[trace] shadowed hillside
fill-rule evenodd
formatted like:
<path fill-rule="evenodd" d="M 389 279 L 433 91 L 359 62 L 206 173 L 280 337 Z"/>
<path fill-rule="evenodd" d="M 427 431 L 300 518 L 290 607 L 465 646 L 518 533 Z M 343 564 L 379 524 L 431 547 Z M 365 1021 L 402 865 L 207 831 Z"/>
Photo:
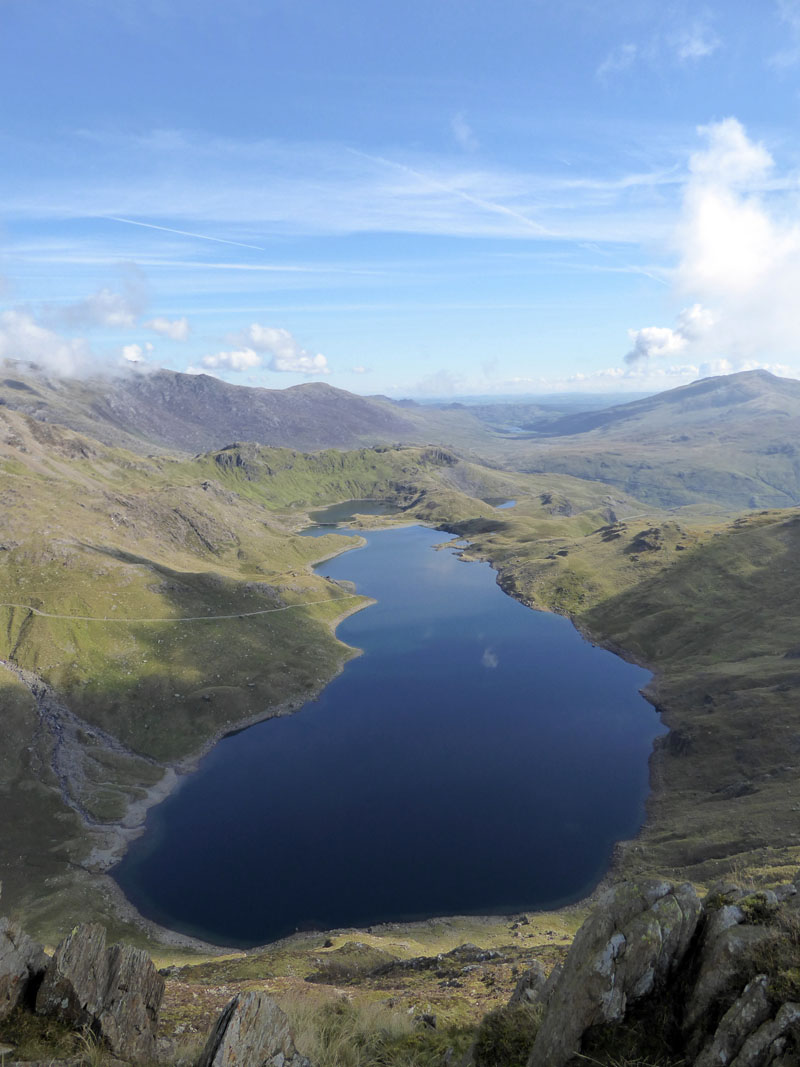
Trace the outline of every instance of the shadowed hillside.
<path fill-rule="evenodd" d="M 119 445 L 138 451 L 172 450 L 198 452 L 220 447 L 234 440 L 248 440 L 307 451 L 324 448 L 350 448 L 377 443 L 448 441 L 453 437 L 463 440 L 469 429 L 482 426 L 477 418 L 465 411 L 443 413 L 434 408 L 404 408 L 384 398 L 363 397 L 317 382 L 274 390 L 233 385 L 207 375 L 190 375 L 161 370 L 150 373 L 130 372 L 102 379 L 50 379 L 30 374 L 30 367 L 6 368 L 6 376 L 0 380 L 0 405 L 25 412 L 39 420 L 58 423 L 112 445 Z"/>

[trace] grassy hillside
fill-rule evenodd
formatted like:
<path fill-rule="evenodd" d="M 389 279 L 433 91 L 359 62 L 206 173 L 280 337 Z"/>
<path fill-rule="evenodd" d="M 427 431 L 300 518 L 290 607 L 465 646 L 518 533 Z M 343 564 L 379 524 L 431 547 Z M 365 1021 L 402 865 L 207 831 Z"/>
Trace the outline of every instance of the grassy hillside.
<path fill-rule="evenodd" d="M 99 878 L 147 807 L 170 787 L 174 773 L 222 731 L 303 703 L 322 687 L 354 652 L 335 640 L 331 624 L 367 601 L 311 572 L 310 563 L 357 541 L 334 535 L 309 540 L 295 535 L 308 507 L 353 497 L 377 496 L 393 500 L 408 518 L 491 522 L 499 513 L 479 497 L 541 493 L 542 479 L 514 476 L 469 464 L 442 448 L 384 448 L 308 454 L 241 443 L 193 459 L 137 456 L 7 409 L 0 409 L 0 665 L 0 681 L 8 743 L 3 783 L 6 830 L 0 839 L 0 870 L 4 904 L 45 937 L 92 913 L 117 926 L 112 887 Z M 634 508 L 635 502 L 565 480 L 575 506 Z"/>
<path fill-rule="evenodd" d="M 0 675 L 11 740 L 1 768 L 8 827 L 0 852 L 4 900 L 42 933 L 55 932 L 77 915 L 96 914 L 118 922 L 109 887 L 99 877 L 149 803 L 171 785 L 171 775 L 221 731 L 301 703 L 325 684 L 353 653 L 334 638 L 330 624 L 365 601 L 310 572 L 310 562 L 342 547 L 342 537 L 298 538 L 294 532 L 310 507 L 352 497 L 381 497 L 395 502 L 404 518 L 441 525 L 462 537 L 465 555 L 492 559 L 504 589 L 528 604 L 569 614 L 596 639 L 635 657 L 659 673 L 651 692 L 672 731 L 654 759 L 654 792 L 647 829 L 623 857 L 631 869 L 673 873 L 706 882 L 738 862 L 756 873 L 796 862 L 794 774 L 796 650 L 800 650 L 796 515 L 778 510 L 735 518 L 685 508 L 673 514 L 651 509 L 607 485 L 562 475 L 517 473 L 480 466 L 439 447 L 368 448 L 312 454 L 240 443 L 193 457 L 141 457 L 6 409 L 0 409 L 0 662 L 9 666 Z M 516 508 L 498 512 L 483 497 L 515 497 Z M 36 811 L 33 835 L 18 829 Z"/>

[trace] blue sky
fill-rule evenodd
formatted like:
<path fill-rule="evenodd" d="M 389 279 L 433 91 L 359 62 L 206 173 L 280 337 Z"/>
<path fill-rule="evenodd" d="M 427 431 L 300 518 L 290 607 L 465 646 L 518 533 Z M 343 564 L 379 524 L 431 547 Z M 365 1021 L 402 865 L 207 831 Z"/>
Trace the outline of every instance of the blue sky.
<path fill-rule="evenodd" d="M 708 4 L 515 0 L 407 0 L 399 6 L 376 0 L 214 0 L 0 0 L 0 357 L 34 360 L 56 374 L 72 374 L 132 363 L 214 373 L 230 381 L 279 387 L 317 378 L 362 393 L 429 395 L 668 388 L 701 375 L 762 366 L 799 377 L 800 205 L 800 0 Z"/>

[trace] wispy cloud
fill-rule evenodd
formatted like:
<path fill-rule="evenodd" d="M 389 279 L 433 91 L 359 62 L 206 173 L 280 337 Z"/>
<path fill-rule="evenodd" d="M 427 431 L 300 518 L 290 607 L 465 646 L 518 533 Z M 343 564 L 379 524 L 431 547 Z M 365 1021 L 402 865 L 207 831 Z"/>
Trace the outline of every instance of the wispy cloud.
<path fill-rule="evenodd" d="M 676 43 L 676 52 L 679 60 L 697 60 L 712 55 L 720 46 L 720 40 L 709 31 L 707 27 L 696 25 L 680 37 Z"/>
<path fill-rule="evenodd" d="M 770 63 L 777 68 L 785 68 L 795 65 L 800 59 L 800 0 L 776 0 L 776 13 L 782 25 L 788 32 L 788 44 L 770 57 Z"/>
<path fill-rule="evenodd" d="M 25 187 L 0 180 L 5 216 L 12 220 L 105 220 L 111 226 L 193 241 L 242 248 L 254 253 L 275 248 L 275 239 L 287 236 L 398 233 L 459 236 L 633 241 L 655 237 L 664 211 L 657 191 L 676 180 L 662 160 L 649 171 L 604 168 L 602 173 L 530 171 L 499 166 L 465 166 L 463 153 L 397 158 L 332 144 L 299 144 L 226 140 L 207 143 L 182 134 L 178 149 L 173 138 L 155 138 L 142 159 L 141 138 L 123 139 L 119 134 L 111 141 L 88 141 L 78 170 L 60 172 L 57 180 L 43 174 Z M 273 269 L 254 255 L 227 269 Z M 114 253 L 120 237 L 94 229 Z M 88 181 L 89 172 L 103 173 L 102 184 Z M 654 194 L 650 204 L 640 194 L 649 188 Z M 140 161 L 137 167 L 124 166 L 129 157 Z"/>
<path fill-rule="evenodd" d="M 466 151 L 471 152 L 477 151 L 480 146 L 478 139 L 463 112 L 459 112 L 451 119 L 451 131 L 455 141 L 458 146 Z"/>
<path fill-rule="evenodd" d="M 643 64 L 659 70 L 668 65 L 685 64 L 711 57 L 722 45 L 722 40 L 714 31 L 711 16 L 706 12 L 684 23 L 677 22 L 645 37 L 641 40 L 622 42 L 611 49 L 597 67 L 596 76 L 602 82 L 608 82 L 615 77 Z"/>
<path fill-rule="evenodd" d="M 172 320 L 165 317 L 157 317 L 143 323 L 144 327 L 152 330 L 175 341 L 187 341 L 190 331 L 190 326 L 187 318 L 183 317 L 178 319 Z"/>
<path fill-rule="evenodd" d="M 73 328 L 104 326 L 115 328 L 134 326 L 146 306 L 147 300 L 146 281 L 139 267 L 133 264 L 127 264 L 122 272 L 121 286 L 117 288 L 103 287 L 88 297 L 77 302 L 47 309 L 46 318 L 52 323 Z"/>
<path fill-rule="evenodd" d="M 598 79 L 606 81 L 610 76 L 626 70 L 633 66 L 640 54 L 640 48 L 635 42 L 626 42 L 617 46 L 609 52 L 599 65 L 596 72 Z"/>

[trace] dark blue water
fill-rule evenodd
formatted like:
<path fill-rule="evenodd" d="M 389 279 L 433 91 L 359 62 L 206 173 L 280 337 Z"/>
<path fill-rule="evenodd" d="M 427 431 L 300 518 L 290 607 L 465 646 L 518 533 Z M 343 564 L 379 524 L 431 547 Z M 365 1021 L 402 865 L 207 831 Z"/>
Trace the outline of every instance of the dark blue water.
<path fill-rule="evenodd" d="M 433 550 L 444 535 L 419 526 L 364 534 L 368 545 L 320 565 L 320 573 L 354 582 L 379 602 L 339 625 L 339 638 L 365 651 L 319 697 L 292 716 L 270 720 L 221 741 L 180 789 L 150 814 L 145 835 L 136 841 L 114 875 L 142 913 L 172 928 L 224 944 L 252 946 L 304 928 L 329 928 L 457 913 L 491 913 L 554 905 L 582 896 L 606 871 L 614 841 L 634 835 L 642 822 L 652 740 L 662 731 L 655 713 L 638 691 L 650 674 L 586 643 L 565 618 L 528 610 L 502 593 L 488 565 L 460 562 L 451 550 Z"/>

